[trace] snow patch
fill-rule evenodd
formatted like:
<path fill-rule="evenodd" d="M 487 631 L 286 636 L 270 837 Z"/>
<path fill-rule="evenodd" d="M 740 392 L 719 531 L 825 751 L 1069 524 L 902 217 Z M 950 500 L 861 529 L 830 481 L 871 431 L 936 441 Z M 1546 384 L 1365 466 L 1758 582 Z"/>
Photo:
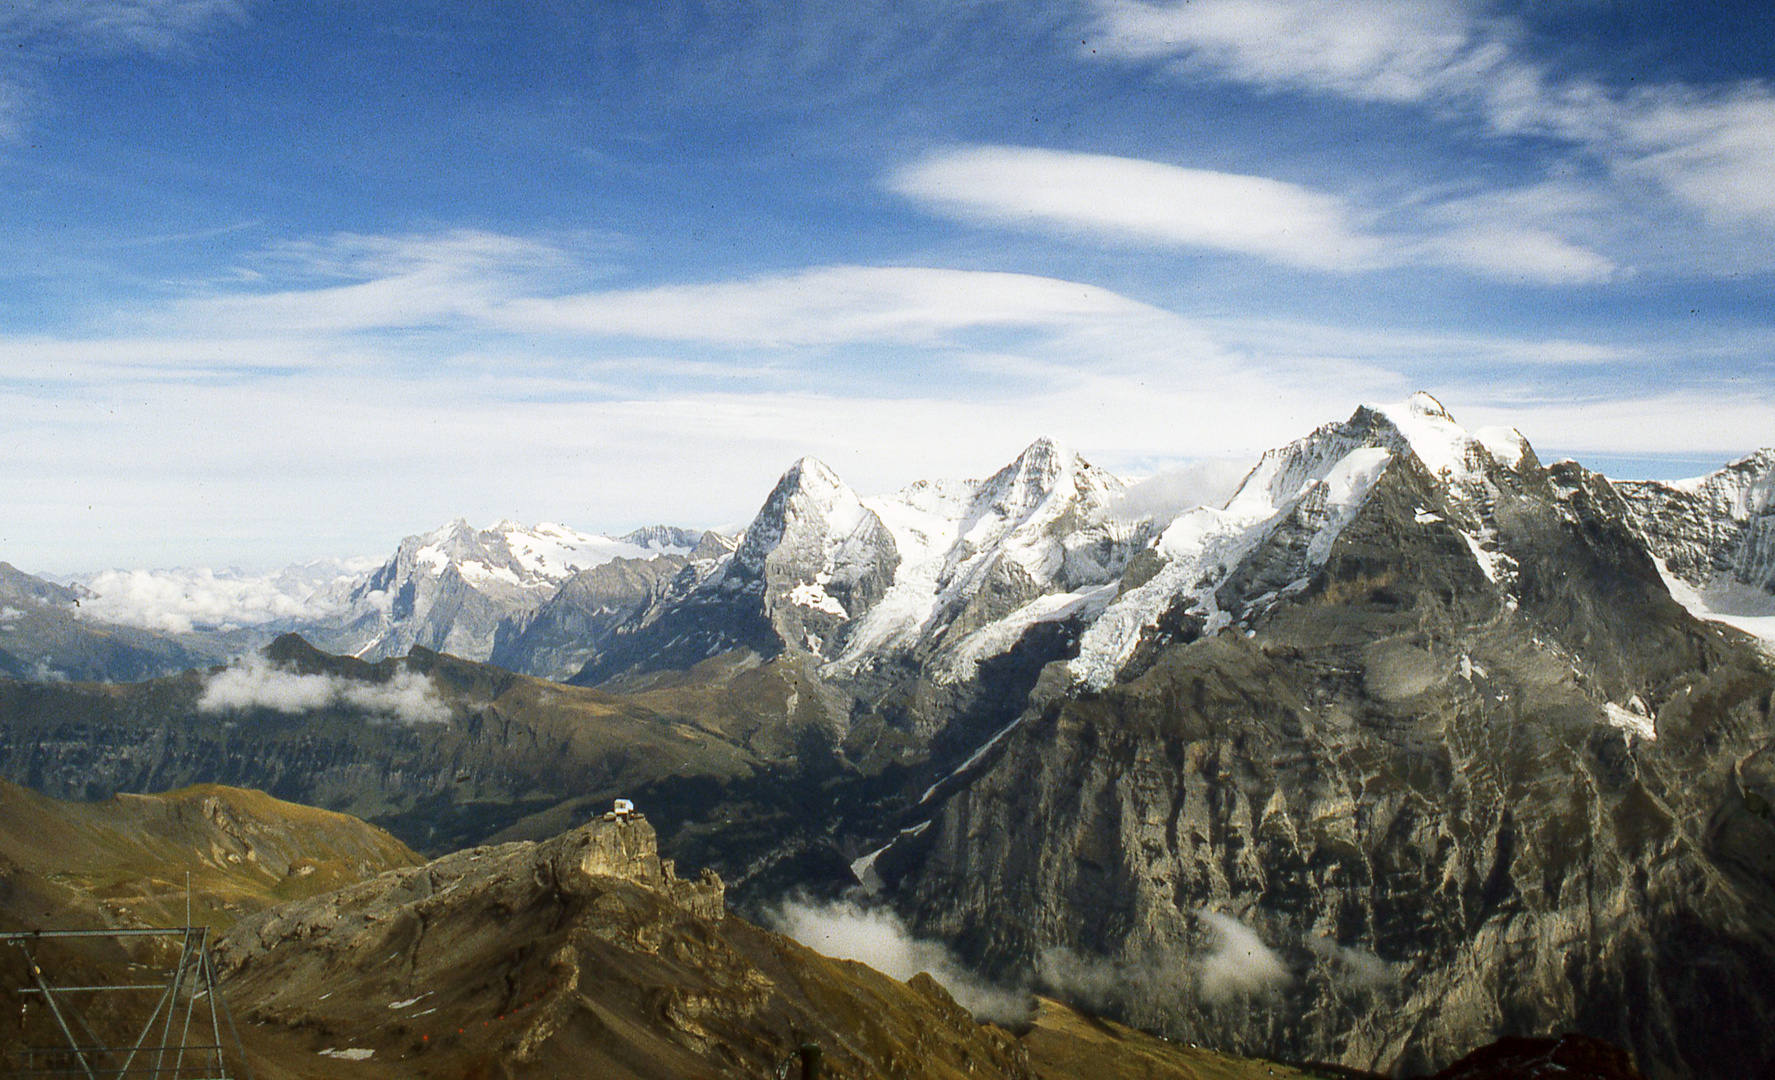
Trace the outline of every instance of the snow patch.
<path fill-rule="evenodd" d="M 1476 430 L 1473 434 L 1474 439 L 1486 449 L 1497 463 L 1511 469 L 1519 467 L 1527 450 L 1527 440 L 1516 428 L 1489 426 Z"/>
<path fill-rule="evenodd" d="M 848 613 L 840 601 L 826 592 L 820 582 L 799 584 L 789 591 L 788 598 L 792 603 L 811 608 L 842 618 L 849 618 Z"/>
<path fill-rule="evenodd" d="M 1703 588 L 1697 589 L 1671 572 L 1663 559 L 1654 559 L 1658 571 L 1672 597 L 1695 617 L 1728 625 L 1758 638 L 1765 651 L 1775 652 L 1775 596 L 1755 587 L 1743 584 L 1723 575 L 1717 576 Z"/>
<path fill-rule="evenodd" d="M 1517 563 L 1513 558 L 1499 551 L 1487 549 L 1481 539 L 1464 530 L 1459 531 L 1480 569 L 1487 579 L 1495 584 L 1509 584 L 1513 577 Z"/>
<path fill-rule="evenodd" d="M 1094 690 L 1108 685 L 1162 615 L 1181 603 L 1202 620 L 1202 634 L 1213 634 L 1232 622 L 1238 613 L 1221 610 L 1215 593 L 1243 558 L 1297 513 L 1313 530 L 1304 550 L 1307 566 L 1321 565 L 1392 459 L 1390 448 L 1367 445 L 1334 425 L 1265 455 L 1223 509 L 1199 507 L 1179 515 L 1155 542 L 1153 550 L 1165 563 L 1151 579 L 1117 597 L 1082 636 L 1079 654 L 1067 667 L 1077 682 Z"/>

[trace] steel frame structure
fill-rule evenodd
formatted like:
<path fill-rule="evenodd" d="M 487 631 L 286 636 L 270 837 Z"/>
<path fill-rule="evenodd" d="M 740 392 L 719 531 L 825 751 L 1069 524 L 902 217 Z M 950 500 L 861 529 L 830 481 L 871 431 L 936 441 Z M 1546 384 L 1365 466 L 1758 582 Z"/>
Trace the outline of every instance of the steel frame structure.
<path fill-rule="evenodd" d="M 0 934 L 0 942 L 16 947 L 24 954 L 29 984 L 20 988 L 21 1029 L 28 1004 L 39 1000 L 65 1042 L 55 1045 L 27 1045 L 10 1052 L 9 1076 L 72 1077 L 95 1080 L 252 1080 L 233 1017 L 216 989 L 217 978 L 208 946 L 208 927 L 186 927 L 101 930 L 46 930 Z M 82 938 L 179 938 L 181 954 L 161 982 L 56 986 L 42 963 L 39 947 L 43 941 Z M 93 995 L 142 993 L 159 990 L 156 1002 L 129 1045 L 110 1045 L 78 1007 Z M 232 1054 L 240 1072 L 231 1075 L 224 1053 L 223 1023 L 232 1038 Z"/>

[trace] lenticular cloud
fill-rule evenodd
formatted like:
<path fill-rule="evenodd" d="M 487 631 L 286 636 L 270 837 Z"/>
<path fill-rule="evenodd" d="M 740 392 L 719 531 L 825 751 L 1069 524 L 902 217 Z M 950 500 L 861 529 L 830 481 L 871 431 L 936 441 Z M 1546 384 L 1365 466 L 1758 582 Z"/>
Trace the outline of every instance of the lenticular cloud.
<path fill-rule="evenodd" d="M 402 666 L 387 682 L 361 682 L 325 674 L 305 675 L 281 669 L 256 656 L 211 675 L 198 702 L 199 711 L 211 713 L 260 707 L 291 715 L 338 706 L 356 708 L 410 724 L 447 722 L 450 715 L 448 707 L 437 695 L 429 677 Z"/>

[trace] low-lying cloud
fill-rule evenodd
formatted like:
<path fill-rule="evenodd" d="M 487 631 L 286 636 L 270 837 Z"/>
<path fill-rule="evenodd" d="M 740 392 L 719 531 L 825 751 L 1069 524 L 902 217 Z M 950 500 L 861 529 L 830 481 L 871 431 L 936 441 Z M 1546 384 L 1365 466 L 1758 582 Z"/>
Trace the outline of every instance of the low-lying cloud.
<path fill-rule="evenodd" d="M 1162 527 L 1186 511 L 1201 506 L 1222 507 L 1229 500 L 1252 467 L 1252 462 L 1218 459 L 1191 463 L 1166 470 L 1136 482 L 1124 491 L 1111 510 L 1120 519 L 1132 521 L 1147 519 Z"/>
<path fill-rule="evenodd" d="M 915 937 L 895 913 L 883 908 L 867 908 L 849 901 L 814 903 L 790 900 L 771 919 L 777 930 L 828 957 L 858 961 L 903 982 L 922 972 L 929 974 L 977 1018 L 1005 1023 L 1027 1022 L 1033 1005 L 1027 989 L 996 985 L 964 966 L 944 943 Z"/>
<path fill-rule="evenodd" d="M 410 724 L 448 722 L 451 710 L 438 696 L 429 677 L 402 666 L 387 682 L 362 682 L 331 675 L 294 673 L 271 664 L 257 655 L 211 675 L 197 704 L 200 711 L 210 713 L 262 708 L 292 715 L 338 707 L 356 708 Z"/>
<path fill-rule="evenodd" d="M 1057 947 L 1044 950 L 1037 960 L 1038 982 L 1054 993 L 1099 1011 L 1142 1002 L 1196 998 L 1214 1004 L 1266 996 L 1284 987 L 1293 977 L 1282 957 L 1264 945 L 1258 934 L 1230 915 L 1204 910 L 1197 913 L 1208 930 L 1209 948 L 1195 955 L 1136 958 L 1106 958 Z"/>
<path fill-rule="evenodd" d="M 198 568 L 107 570 L 79 580 L 91 595 L 84 598 L 79 612 L 83 618 L 173 633 L 188 633 L 201 628 L 225 630 L 326 616 L 336 610 L 343 595 L 337 584 L 351 581 L 374 565 L 369 559 L 331 559 L 271 574 L 258 575 Z"/>
<path fill-rule="evenodd" d="M 1402 974 L 1400 965 L 1386 961 L 1373 952 L 1357 947 L 1340 945 L 1328 936 L 1309 937 L 1307 943 L 1310 950 L 1330 966 L 1332 979 L 1338 985 L 1353 989 L 1377 989 L 1397 982 Z"/>
<path fill-rule="evenodd" d="M 1209 951 L 1199 959 L 1199 980 L 1202 996 L 1209 1001 L 1223 1001 L 1236 997 L 1266 994 L 1286 984 L 1291 978 L 1288 968 L 1279 956 L 1264 945 L 1257 933 L 1229 915 L 1204 910 L 1198 914 L 1208 924 L 1212 941 Z"/>

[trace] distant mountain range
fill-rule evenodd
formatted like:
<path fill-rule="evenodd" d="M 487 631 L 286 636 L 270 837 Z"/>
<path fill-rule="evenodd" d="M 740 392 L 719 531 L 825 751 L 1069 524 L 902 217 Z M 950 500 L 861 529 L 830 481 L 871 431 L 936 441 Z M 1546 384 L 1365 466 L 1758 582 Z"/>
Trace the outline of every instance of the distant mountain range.
<path fill-rule="evenodd" d="M 207 570 L 107 571 L 58 584 L 5 567 L 0 572 L 0 671 L 17 678 L 134 679 L 220 662 L 294 630 L 329 651 L 372 659 L 402 655 L 415 645 L 550 678 L 592 683 L 621 672 L 667 667 L 730 642 L 782 639 L 815 654 L 827 673 L 856 677 L 913 659 L 945 683 L 969 679 L 978 663 L 1001 655 L 1038 623 L 1106 621 L 1075 668 L 1095 665 L 1101 682 L 1129 644 L 1128 628 L 1146 623 L 1137 598 L 1117 602 L 1127 566 L 1170 562 L 1179 543 L 1217 552 L 1275 516 L 1291 476 L 1277 475 L 1271 492 L 1247 480 L 1236 503 L 1156 513 L 1127 498 L 1129 484 L 1040 439 L 1003 470 L 984 481 L 922 481 L 888 496 L 860 497 L 814 458 L 795 463 L 768 496 L 756 519 L 737 536 L 658 525 L 616 537 L 503 521 L 479 530 L 460 520 L 404 540 L 385 561 L 328 559 L 260 576 Z M 1693 612 L 1775 640 L 1775 450 L 1764 450 L 1694 480 L 1614 482 L 1675 596 Z M 756 610 L 726 625 L 673 628 L 724 594 L 751 594 Z M 1507 457 L 1518 435 L 1484 432 Z M 1165 593 L 1162 583 L 1140 593 L 1147 599 Z M 1259 469 L 1278 467 L 1274 451 Z"/>
<path fill-rule="evenodd" d="M 817 460 L 794 463 L 738 538 L 664 530 L 612 540 L 551 528 L 453 526 L 408 540 L 382 566 L 317 587 L 297 613 L 255 625 L 301 631 L 224 670 L 111 687 L 0 681 L 0 773 L 65 796 L 218 779 L 361 814 L 427 852 L 556 832 L 598 799 L 630 794 L 648 807 L 668 855 L 721 873 L 739 910 L 760 914 L 792 888 L 827 897 L 861 892 L 1002 985 L 1041 987 L 1183 1041 L 1394 1073 L 1436 1069 L 1498 1036 L 1578 1030 L 1631 1048 L 1649 1077 L 1758 1075 L 1775 1067 L 1775 634 L 1775 453 L 1764 451 L 1694 481 L 1613 483 L 1573 462 L 1544 463 L 1513 429 L 1465 430 L 1428 394 L 1363 409 L 1265 454 L 1232 494 L 1214 505 L 1156 512 L 1124 482 L 1044 439 L 984 481 L 927 481 L 886 496 L 861 497 Z M 88 616 L 80 592 L 14 575 L 17 615 L 0 627 L 9 672 L 37 680 L 60 658 L 144 674 L 218 655 L 223 629 L 133 637 Z"/>

